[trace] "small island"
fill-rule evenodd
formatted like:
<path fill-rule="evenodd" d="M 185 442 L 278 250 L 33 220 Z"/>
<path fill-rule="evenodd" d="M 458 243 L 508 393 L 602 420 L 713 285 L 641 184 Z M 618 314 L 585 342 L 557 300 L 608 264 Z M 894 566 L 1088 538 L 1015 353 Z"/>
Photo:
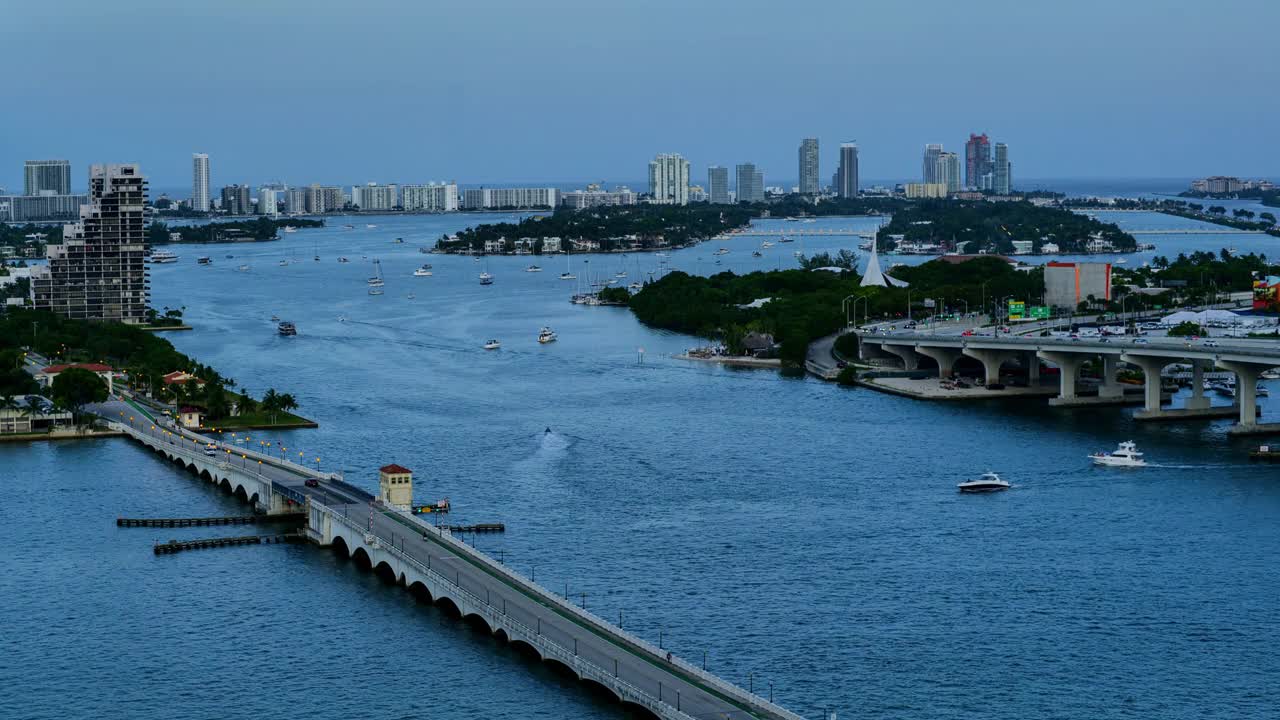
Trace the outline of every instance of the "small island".
<path fill-rule="evenodd" d="M 932 254 L 945 251 L 960 254 L 992 253 L 1005 255 L 1024 254 L 1082 254 L 1098 252 L 1133 252 L 1137 247 L 1137 240 L 1114 224 L 1100 222 L 1094 218 L 1067 210 L 1025 202 L 1003 202 L 928 200 L 905 207 L 894 213 L 891 220 L 879 230 L 877 237 L 878 248 L 887 251 Z"/>
<path fill-rule="evenodd" d="M 259 242 L 279 239 L 279 232 L 285 228 L 316 228 L 325 226 L 325 220 L 299 218 L 275 219 L 263 216 L 253 220 L 225 222 L 214 222 L 197 225 L 170 226 L 162 222 L 154 221 L 147 227 L 148 241 L 152 246 L 175 243 L 214 243 Z"/>

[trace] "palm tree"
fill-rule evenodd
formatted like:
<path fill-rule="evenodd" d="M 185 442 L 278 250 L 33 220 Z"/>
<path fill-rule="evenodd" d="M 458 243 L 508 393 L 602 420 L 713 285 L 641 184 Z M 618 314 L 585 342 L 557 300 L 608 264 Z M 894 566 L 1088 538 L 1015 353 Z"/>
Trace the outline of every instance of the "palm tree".
<path fill-rule="evenodd" d="M 291 394 L 286 393 L 279 396 L 279 402 L 280 410 L 286 413 L 298 407 L 296 400 Z"/>
<path fill-rule="evenodd" d="M 274 424 L 276 414 L 281 408 L 281 395 L 272 388 L 266 391 L 260 404 L 263 411 L 270 413 Z"/>

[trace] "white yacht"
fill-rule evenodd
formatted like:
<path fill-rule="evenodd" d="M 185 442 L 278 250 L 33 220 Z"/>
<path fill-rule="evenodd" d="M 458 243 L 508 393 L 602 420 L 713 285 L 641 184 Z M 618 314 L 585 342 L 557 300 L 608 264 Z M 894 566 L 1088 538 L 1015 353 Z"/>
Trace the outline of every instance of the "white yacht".
<path fill-rule="evenodd" d="M 369 229 L 376 229 L 378 226 L 375 224 L 366 224 L 366 228 Z"/>
<path fill-rule="evenodd" d="M 538 336 L 538 342 L 544 344 L 554 342 L 557 340 L 557 335 L 550 327 L 543 327 Z"/>
<path fill-rule="evenodd" d="M 529 265 L 525 270 L 525 272 L 532 273 L 538 272 L 542 272 L 542 268 L 537 265 Z"/>
<path fill-rule="evenodd" d="M 427 264 L 422 266 L 414 271 L 413 275 L 417 277 L 428 277 L 433 275 L 431 265 Z"/>
<path fill-rule="evenodd" d="M 481 285 L 489 285 L 493 284 L 494 277 L 490 272 L 484 271 L 479 274 L 479 281 Z"/>
<path fill-rule="evenodd" d="M 483 345 L 483 349 L 488 350 L 495 350 L 500 348 L 501 344 L 499 340 L 495 339 L 491 339 Z"/>
<path fill-rule="evenodd" d="M 282 228 L 284 233 L 293 233 L 298 232 L 296 228 L 292 226 L 286 226 Z"/>
<path fill-rule="evenodd" d="M 382 277 L 380 261 L 376 259 L 374 260 L 375 274 L 367 280 L 369 295 L 380 295 L 384 294 L 384 287 L 385 283 Z"/>
<path fill-rule="evenodd" d="M 247 265 L 243 265 L 239 266 L 238 270 L 241 272 L 247 272 L 250 270 L 250 266 L 246 264 Z"/>
<path fill-rule="evenodd" d="M 730 251 L 728 248 L 722 247 L 715 251 L 714 255 L 727 255 Z"/>
<path fill-rule="evenodd" d="M 991 471 L 989 471 L 981 475 L 979 479 L 960 483 L 956 486 L 960 492 L 970 493 L 991 492 L 1005 490 L 1010 487 L 1010 483 L 1000 478 L 998 474 Z"/>
<path fill-rule="evenodd" d="M 1109 453 L 1100 451 L 1089 456 L 1093 463 L 1097 465 L 1120 467 L 1142 467 L 1146 465 L 1143 454 L 1137 450 L 1135 442 L 1130 441 L 1120 442 L 1115 451 Z"/>
<path fill-rule="evenodd" d="M 150 255 L 149 262 L 156 264 L 171 263 L 176 262 L 179 258 L 177 255 L 170 251 L 166 250 L 153 250 Z"/>

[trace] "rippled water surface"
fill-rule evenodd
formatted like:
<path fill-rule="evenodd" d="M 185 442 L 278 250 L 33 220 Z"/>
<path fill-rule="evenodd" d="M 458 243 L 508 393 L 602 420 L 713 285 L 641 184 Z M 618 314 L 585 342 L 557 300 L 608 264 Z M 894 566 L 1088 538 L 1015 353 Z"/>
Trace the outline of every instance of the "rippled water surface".
<path fill-rule="evenodd" d="M 475 219 L 455 218 L 377 218 L 378 228 L 303 230 L 278 243 L 177 248 L 181 261 L 152 271 L 156 305 L 184 305 L 195 331 L 170 335 L 179 348 L 233 376 L 257 395 L 269 387 L 293 393 L 320 429 L 258 435 L 371 488 L 379 465 L 394 461 L 415 469 L 419 499 L 452 498 L 458 522 L 505 522 L 507 535 L 477 538 L 480 547 L 623 624 L 722 674 L 813 718 L 830 706 L 849 718 L 1269 718 L 1279 705 L 1280 491 L 1276 468 L 1246 463 L 1247 442 L 1227 439 L 1224 423 L 1135 425 L 1122 410 L 1050 410 L 1039 403 L 929 404 L 777 374 L 691 364 L 668 357 L 697 341 L 643 328 L 623 309 L 572 306 L 562 259 L 543 259 L 544 273 L 523 273 L 531 258 L 490 258 L 496 285 L 481 288 L 472 258 L 421 255 L 416 248 Z M 152 556 L 152 542 L 243 531 L 116 529 L 115 517 L 240 513 L 237 503 L 122 440 L 0 445 L 0 474 L 9 498 L 0 527 L 0 717 L 613 718 L 617 708 L 314 547 L 277 545 Z M 716 268 L 711 245 L 672 254 L 671 263 L 692 270 L 786 266 L 795 248 L 779 245 L 763 258 L 748 257 L 760 240 L 737 239 Z M 1132 437 L 1156 465 L 1137 473 L 1090 468 L 1086 453 Z M 580 276 L 629 272 L 625 284 L 658 267 L 654 255 L 573 259 Z M 990 467 L 1016 483 L 1009 493 L 960 498 L 953 485 Z M 372 258 L 382 259 L 386 295 L 366 295 Z M 298 337 L 277 337 L 270 315 L 297 322 Z M 807 250 L 849 246 L 849 238 L 806 239 Z M 1187 236 L 1154 241 L 1216 247 L 1222 239 Z M 561 341 L 541 347 L 534 338 L 542 325 L 554 326 Z M 810 226 L 874 228 L 873 220 L 832 220 Z M 422 262 L 434 264 L 433 278 L 411 277 Z M 491 336 L 503 341 L 500 352 L 479 349 Z M 213 267 L 196 267 L 196 255 L 213 255 Z"/>

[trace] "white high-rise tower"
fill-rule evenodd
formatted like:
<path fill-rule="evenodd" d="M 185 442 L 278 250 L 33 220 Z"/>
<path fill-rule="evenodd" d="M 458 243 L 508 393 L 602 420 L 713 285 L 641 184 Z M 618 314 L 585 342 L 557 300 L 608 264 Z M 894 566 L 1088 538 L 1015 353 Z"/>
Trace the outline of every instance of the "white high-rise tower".
<path fill-rule="evenodd" d="M 193 180 L 191 200 L 193 210 L 200 212 L 207 212 L 210 208 L 210 179 L 209 156 L 204 153 L 194 153 L 193 158 Z"/>

